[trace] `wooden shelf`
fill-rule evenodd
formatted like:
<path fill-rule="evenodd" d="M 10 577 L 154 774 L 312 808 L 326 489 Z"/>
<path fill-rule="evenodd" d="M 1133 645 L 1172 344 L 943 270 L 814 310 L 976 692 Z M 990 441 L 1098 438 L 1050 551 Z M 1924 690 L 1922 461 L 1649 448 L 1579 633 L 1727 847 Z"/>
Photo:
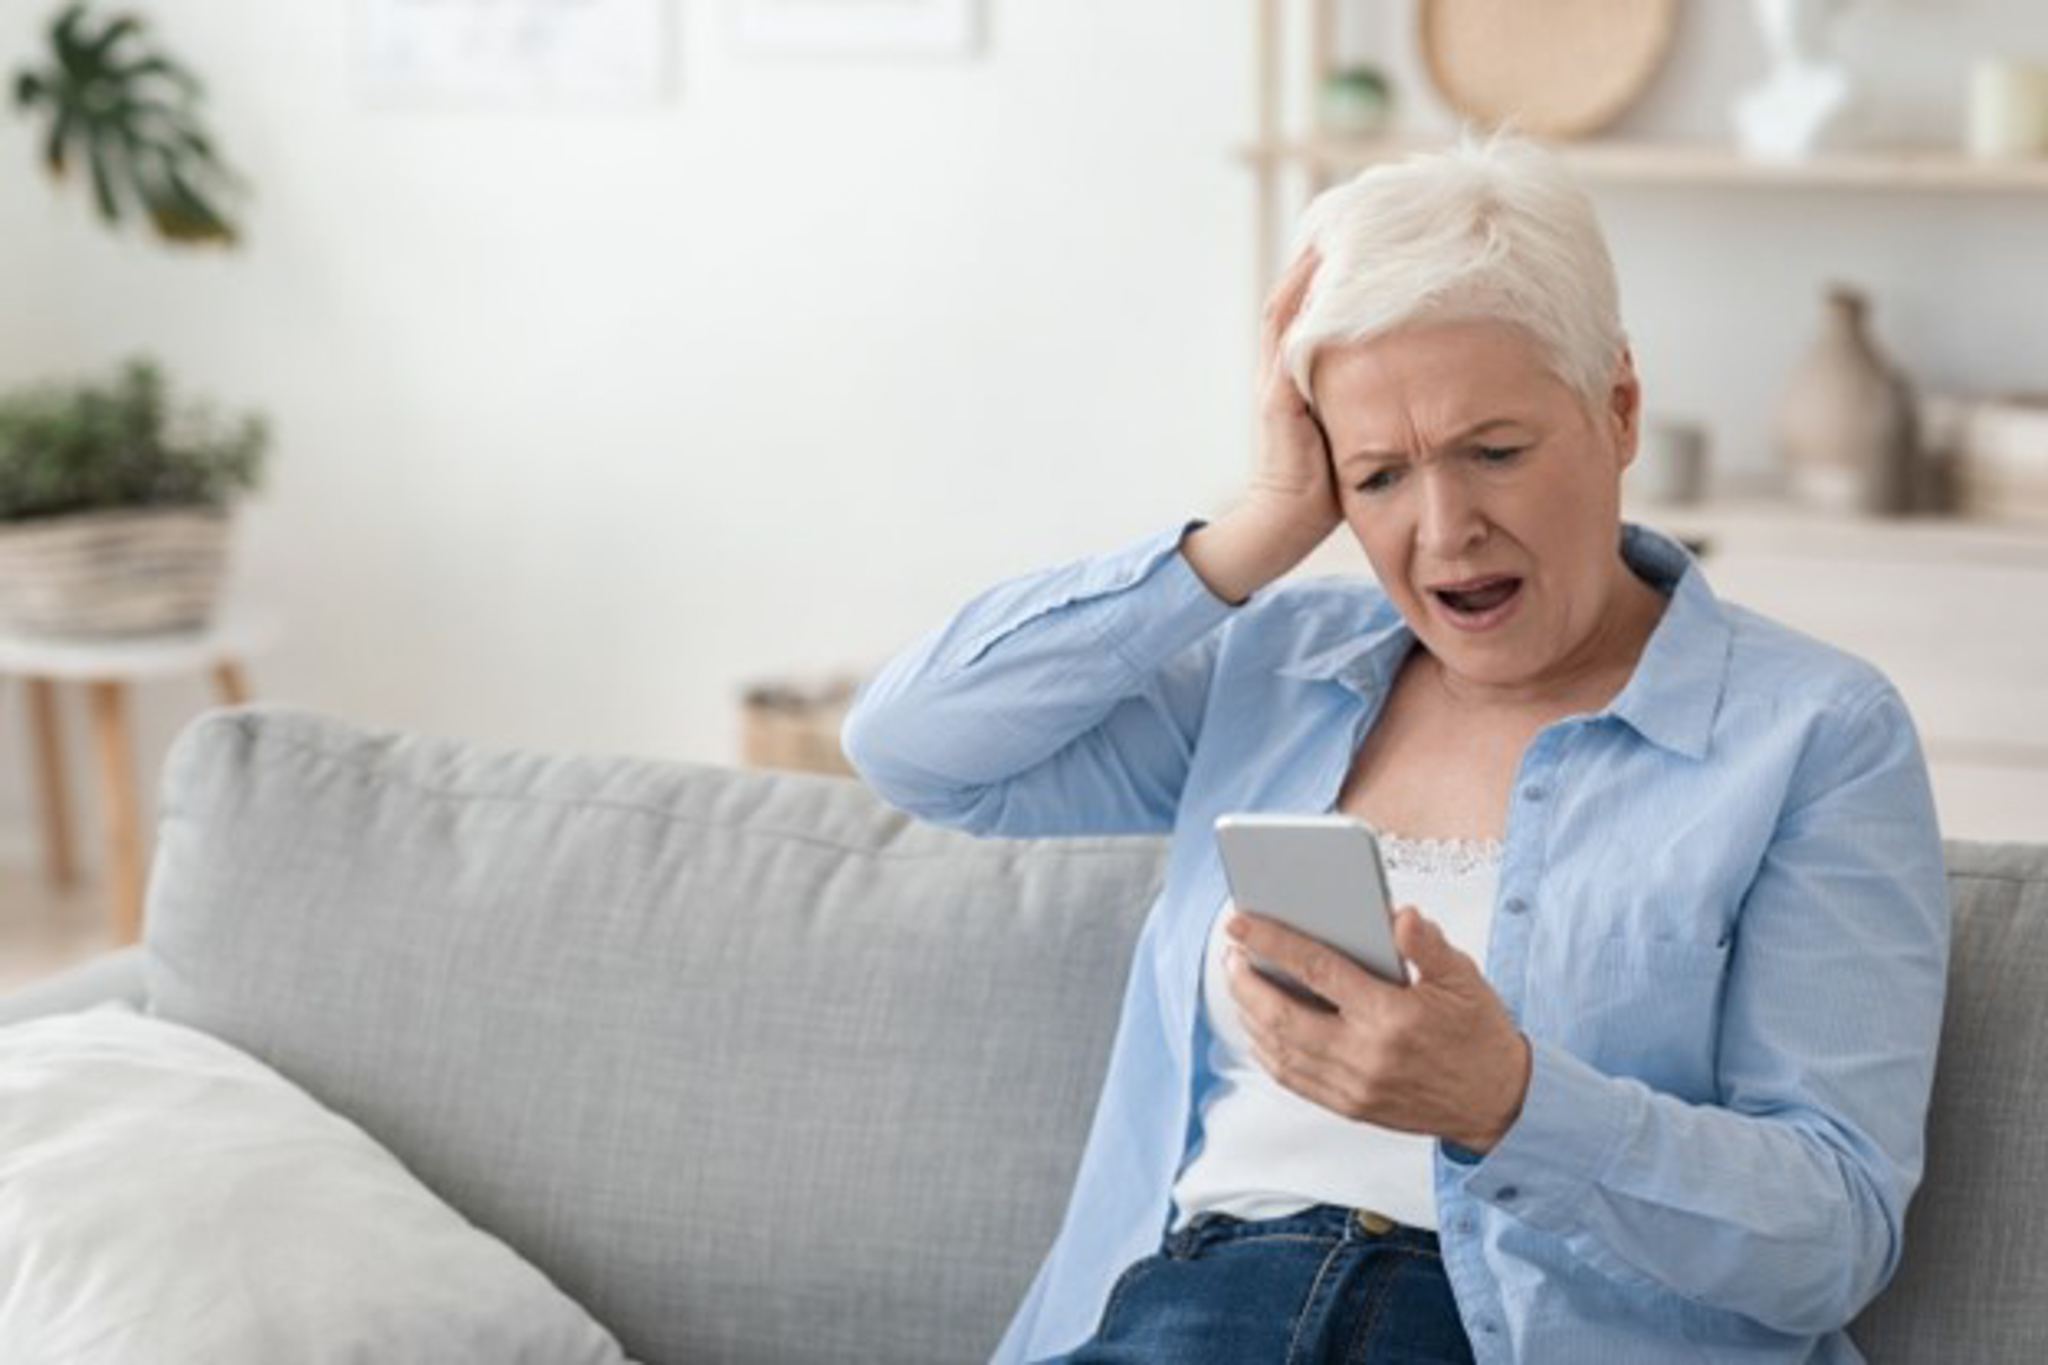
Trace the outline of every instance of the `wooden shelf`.
<path fill-rule="evenodd" d="M 2048 573 L 2048 527 L 2015 522 L 1932 515 L 1887 518 L 1818 512 L 1782 500 L 1759 497 L 1716 500 L 1681 507 L 1642 502 L 1624 497 L 1624 519 L 1651 525 L 1671 535 L 1708 542 L 1710 546 L 1759 553 L 1787 552 L 1844 563 L 1880 558 L 1895 564 L 2008 566 Z"/>
<path fill-rule="evenodd" d="M 1732 148 L 1707 144 L 1594 141 L 1554 144 L 1575 171 L 1589 182 L 1779 188 L 1822 188 L 1990 193 L 2048 193 L 2048 158 L 2000 162 L 1972 160 L 1946 148 L 1915 148 L 1836 154 L 1803 162 L 1779 163 L 1748 159 Z M 1417 151 L 1447 146 L 1446 140 L 1417 137 L 1361 138 L 1321 136 L 1259 143 L 1244 150 L 1244 158 L 1257 166 L 1300 165 L 1326 176 L 1340 176 Z"/>

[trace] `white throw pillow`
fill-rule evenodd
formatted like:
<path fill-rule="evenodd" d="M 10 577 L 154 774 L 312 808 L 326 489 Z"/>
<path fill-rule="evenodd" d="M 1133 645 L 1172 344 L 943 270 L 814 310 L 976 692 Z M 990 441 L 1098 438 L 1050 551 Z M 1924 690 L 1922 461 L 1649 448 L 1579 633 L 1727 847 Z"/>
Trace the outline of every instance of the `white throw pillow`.
<path fill-rule="evenodd" d="M 365 1133 L 250 1056 L 208 1035 L 117 1006 L 0 1028 L 0 1360 L 10 1365 L 490 1365 L 615 1365 L 625 1359 L 612 1336 L 504 1243 L 467 1223 Z"/>

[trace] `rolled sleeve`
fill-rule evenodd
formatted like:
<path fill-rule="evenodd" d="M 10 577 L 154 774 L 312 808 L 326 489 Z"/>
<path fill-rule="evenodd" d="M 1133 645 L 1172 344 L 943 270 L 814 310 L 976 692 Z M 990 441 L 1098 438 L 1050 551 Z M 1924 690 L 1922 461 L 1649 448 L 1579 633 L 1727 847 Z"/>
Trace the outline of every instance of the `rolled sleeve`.
<path fill-rule="evenodd" d="M 862 690 L 847 718 L 841 743 L 858 772 L 887 800 L 924 818 L 981 833 L 1014 836 L 1163 832 L 1171 826 L 1206 701 L 1218 628 L 1236 609 L 1212 594 L 1179 551 L 1190 522 L 1117 552 L 1003 583 L 972 601 L 937 630 L 896 657 Z"/>
<path fill-rule="evenodd" d="M 1186 649 L 1189 644 L 1211 632 L 1239 608 L 1214 595 L 1178 548 L 1186 533 L 1202 523 L 1196 522 L 1175 534 L 1163 554 L 1148 559 L 1144 576 L 1154 580 L 1142 611 L 1123 613 L 1123 620 L 1102 620 L 1103 640 L 1136 675 L 1147 675 Z"/>

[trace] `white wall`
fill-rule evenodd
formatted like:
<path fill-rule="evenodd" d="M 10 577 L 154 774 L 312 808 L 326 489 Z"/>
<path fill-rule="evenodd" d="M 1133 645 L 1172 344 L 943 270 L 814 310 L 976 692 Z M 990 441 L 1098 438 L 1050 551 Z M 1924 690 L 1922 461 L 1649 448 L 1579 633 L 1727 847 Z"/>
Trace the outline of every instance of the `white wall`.
<path fill-rule="evenodd" d="M 986 54 L 969 62 L 765 60 L 735 53 L 722 0 L 680 0 L 677 96 L 654 110 L 628 113 L 398 112 L 365 108 L 352 83 L 347 4 L 157 0 L 139 6 L 212 85 L 211 122 L 255 186 L 247 249 L 231 257 L 178 257 L 91 226 L 80 195 L 55 196 L 34 173 L 26 125 L 0 116 L 0 376 L 73 371 L 150 349 L 197 389 L 271 412 L 280 436 L 273 485 L 248 524 L 241 590 L 286 615 L 287 640 L 255 669 L 261 692 L 364 719 L 518 744 L 730 759 L 736 690 L 753 676 L 864 666 L 990 577 L 1120 540 L 1216 504 L 1245 460 L 1253 315 L 1251 182 L 1232 154 L 1252 131 L 1252 7 L 1155 0 L 991 0 Z M 1775 385 L 1809 333 L 1819 283 L 1840 274 L 1873 289 L 1884 342 L 1940 384 L 2048 387 L 2048 198 L 1965 201 L 1873 193 L 1602 189 L 1652 406 L 1711 419 L 1725 461 L 1756 466 Z M 1898 129 L 1954 133 L 1968 58 L 1984 49 L 2048 51 L 2038 0 L 1859 0 L 1844 34 Z M 1761 57 L 1743 4 L 1689 4 L 1676 55 L 1626 131 L 1711 136 Z M 1405 47 L 1409 7 L 1391 1 L 1362 20 L 1402 72 L 1414 122 L 1438 123 Z M 144 724 L 149 759 L 203 696 L 198 685 L 153 690 Z M 0 12 L 0 61 L 27 52 L 41 5 Z M 0 759 L 0 823 L 21 830 L 23 765 Z M 18 752 L 18 703 L 0 698 L 0 755 Z"/>
<path fill-rule="evenodd" d="M 32 176 L 26 128 L 0 120 L 0 374 L 94 366 L 140 346 L 164 354 L 199 389 L 271 410 L 280 436 L 274 485 L 249 528 L 243 587 L 288 615 L 288 642 L 255 670 L 261 692 L 372 720 L 523 744 L 731 758 L 736 690 L 759 675 L 866 665 L 983 579 L 1149 529 L 1219 497 L 1240 461 L 1252 217 L 1241 174 L 1226 155 L 1250 104 L 1249 22 L 1190 32 L 1174 3 L 995 5 L 985 57 L 965 62 L 768 60 L 737 55 L 720 4 L 683 4 L 677 98 L 642 113 L 398 113 L 362 108 L 351 82 L 347 5 L 161 2 L 142 7 L 212 83 L 212 122 L 257 189 L 245 251 L 230 259 L 184 259 L 109 238 Z M 201 699 L 198 686 L 153 704 L 153 746 Z M 22 51 L 32 26 L 9 6 L 0 51 Z M 19 763 L 0 764 L 9 810 L 21 811 Z M 13 750 L 19 707 L 7 701 L 0 743 Z"/>

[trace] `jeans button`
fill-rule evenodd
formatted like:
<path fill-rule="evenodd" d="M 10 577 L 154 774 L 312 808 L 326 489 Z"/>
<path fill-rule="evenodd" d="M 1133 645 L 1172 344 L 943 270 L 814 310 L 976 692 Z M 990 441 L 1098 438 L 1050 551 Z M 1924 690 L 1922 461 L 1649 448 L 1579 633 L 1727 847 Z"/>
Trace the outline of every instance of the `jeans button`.
<path fill-rule="evenodd" d="M 1397 1226 L 1394 1221 L 1370 1210 L 1356 1210 L 1353 1215 L 1356 1226 L 1369 1236 L 1383 1236 L 1391 1231 Z"/>

